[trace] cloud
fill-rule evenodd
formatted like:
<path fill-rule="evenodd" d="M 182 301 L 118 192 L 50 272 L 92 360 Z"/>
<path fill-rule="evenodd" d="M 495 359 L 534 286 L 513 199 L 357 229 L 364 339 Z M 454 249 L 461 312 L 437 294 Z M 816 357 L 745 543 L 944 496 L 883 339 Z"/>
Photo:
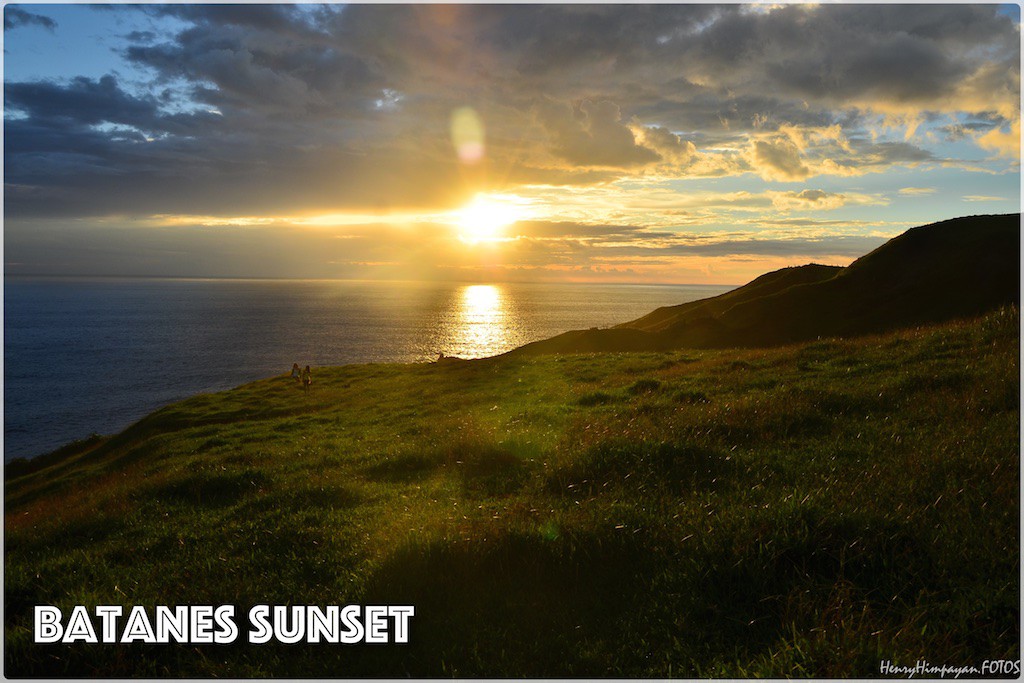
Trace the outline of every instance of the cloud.
<path fill-rule="evenodd" d="M 632 130 L 622 122 L 619 108 L 615 103 L 604 100 L 592 102 L 585 100 L 570 107 L 552 100 L 544 100 L 535 109 L 537 118 L 550 137 L 553 154 L 574 164 L 585 166 L 628 167 L 647 164 L 660 160 L 658 154 L 644 146 L 639 145 Z"/>
<path fill-rule="evenodd" d="M 849 35 L 832 34 L 839 42 L 829 46 L 829 59 L 817 63 L 808 59 L 791 59 L 771 65 L 770 72 L 775 81 L 802 95 L 823 99 L 850 97 L 872 102 L 882 100 L 886 102 L 886 108 L 907 103 L 919 103 L 948 95 L 957 81 L 966 75 L 967 68 L 964 63 L 951 59 L 940 45 L 923 37 L 901 32 L 880 32 L 866 37 L 869 44 L 852 44 Z"/>
<path fill-rule="evenodd" d="M 895 166 L 964 165 L 906 123 L 977 145 L 992 170 L 1012 169 L 1019 136 L 1019 27 L 991 5 L 867 6 L 829 4 L 750 8 L 742 5 L 346 5 L 123 5 L 104 8 L 109 15 L 140 12 L 174 19 L 174 30 L 127 34 L 118 76 L 7 83 L 5 165 L 10 185 L 33 190 L 14 194 L 4 207 L 8 216 L 175 212 L 251 213 L 258 207 L 278 211 L 404 206 L 451 208 L 481 189 L 576 188 L 641 178 L 652 183 L 746 175 L 748 181 L 791 182 L 885 171 Z M 478 112 L 486 130 L 487 154 L 474 177 L 456 163 L 447 132 L 451 111 L 468 105 Z M 32 22 L 8 6 L 4 22 Z M 792 208 L 807 198 L 777 199 Z M 885 130 L 899 120 L 907 130 Z"/>
<path fill-rule="evenodd" d="M 131 96 L 122 90 L 114 76 L 106 75 L 97 80 L 81 77 L 74 78 L 65 86 L 46 81 L 5 83 L 4 90 L 6 107 L 19 111 L 31 120 L 41 123 L 66 122 L 82 124 L 116 123 L 149 129 L 158 129 L 159 107 L 155 97 L 140 98 Z"/>
<path fill-rule="evenodd" d="M 822 190 L 807 190 L 796 192 L 777 193 L 771 197 L 775 207 L 781 210 L 829 210 L 838 208 L 846 204 L 847 198 L 844 194 L 827 192 Z"/>
<path fill-rule="evenodd" d="M 638 135 L 644 146 L 656 152 L 661 159 L 676 167 L 685 167 L 695 160 L 698 153 L 696 146 L 691 140 L 685 140 L 680 136 L 663 127 L 655 126 L 644 127 L 639 126 L 634 129 L 634 134 Z"/>
<path fill-rule="evenodd" d="M 885 241 L 886 237 L 854 234 L 829 234 L 815 235 L 801 229 L 792 229 L 783 234 L 773 235 L 751 231 L 735 231 L 727 234 L 711 235 L 702 233 L 644 230 L 623 226 L 606 238 L 583 242 L 572 240 L 582 254 L 593 261 L 607 261 L 615 258 L 656 256 L 666 258 L 682 255 L 715 257 L 732 256 L 790 256 L 802 258 L 812 258 L 818 256 L 858 257 L 870 251 Z M 557 241 L 545 248 L 557 249 Z"/>
<path fill-rule="evenodd" d="M 889 5 L 878 7 L 852 4 L 814 7 L 786 6 L 765 13 L 737 12 L 715 22 L 701 38 L 688 45 L 684 53 L 722 70 L 731 86 L 738 80 L 758 79 L 762 92 L 784 93 L 828 106 L 856 106 L 882 112 L 915 114 L 930 107 L 945 111 L 953 98 L 962 98 L 973 90 L 972 80 L 993 77 L 992 63 L 1019 57 L 1019 31 L 1014 23 L 990 7 L 959 5 L 930 6 L 914 5 Z M 989 109 L 994 101 L 985 104 L 972 100 L 968 106 Z M 987 45 L 987 53 L 975 50 L 979 44 Z M 984 90 L 992 94 L 987 80 Z"/>
<path fill-rule="evenodd" d="M 998 122 L 986 121 L 971 121 L 967 122 L 959 122 L 938 128 L 945 136 L 946 140 L 953 142 L 965 139 L 969 139 L 977 134 L 987 132 L 998 126 Z"/>
<path fill-rule="evenodd" d="M 937 160 L 933 153 L 911 143 L 894 141 L 858 145 L 857 150 L 862 156 L 860 163 L 867 165 L 888 165 L 898 163 L 906 163 L 913 164 Z"/>
<path fill-rule="evenodd" d="M 10 30 L 18 27 L 34 25 L 39 26 L 51 32 L 57 28 L 57 22 L 48 17 L 28 12 L 15 6 L 8 5 L 4 7 L 4 30 Z"/>
<path fill-rule="evenodd" d="M 363 59 L 328 42 L 326 37 L 306 26 L 295 7 L 262 5 L 254 7 L 204 5 L 200 6 L 176 6 L 172 9 L 182 17 L 198 21 L 195 27 L 181 32 L 172 43 L 130 45 L 123 54 L 131 63 L 155 70 L 164 81 L 183 79 L 192 85 L 192 97 L 201 102 L 253 115 L 292 113 L 302 117 L 319 118 L 345 111 L 370 109 L 386 85 Z"/>
<path fill-rule="evenodd" d="M 800 150 L 790 139 L 777 138 L 773 140 L 754 140 L 747 154 L 747 158 L 751 165 L 759 174 L 763 178 L 767 180 L 796 181 L 805 179 L 812 174 L 811 169 L 802 161 Z"/>
<path fill-rule="evenodd" d="M 682 252 L 710 256 L 736 256 L 740 255 L 781 256 L 812 258 L 827 256 L 839 256 L 855 258 L 869 252 L 884 243 L 884 238 L 861 236 L 848 236 L 839 235 L 818 239 L 795 238 L 789 239 L 770 239 L 758 238 L 726 240 L 707 244 L 676 244 L 667 248 L 672 252 Z M 800 258 L 794 258 L 798 263 Z"/>
<path fill-rule="evenodd" d="M 1021 138 L 1020 123 L 1019 119 L 1005 126 L 992 129 L 978 138 L 977 142 L 982 148 L 995 151 L 998 155 L 1019 160 L 1021 151 Z"/>
<path fill-rule="evenodd" d="M 904 187 L 898 191 L 900 195 L 915 196 L 929 195 L 936 193 L 936 188 L 914 187 Z"/>

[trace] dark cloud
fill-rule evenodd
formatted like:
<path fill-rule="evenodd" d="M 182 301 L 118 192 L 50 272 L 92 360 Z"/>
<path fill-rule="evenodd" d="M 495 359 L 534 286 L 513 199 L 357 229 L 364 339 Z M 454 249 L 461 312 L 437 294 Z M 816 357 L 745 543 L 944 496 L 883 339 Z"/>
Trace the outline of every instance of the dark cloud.
<path fill-rule="evenodd" d="M 582 168 L 547 168 L 515 163 L 507 170 L 505 178 L 506 182 L 513 185 L 537 183 L 545 185 L 558 186 L 584 186 L 608 183 L 618 179 L 620 175 L 618 171 L 604 169 Z"/>
<path fill-rule="evenodd" d="M 620 110 L 615 103 L 607 101 L 583 101 L 571 107 L 547 99 L 536 107 L 536 116 L 551 138 L 553 152 L 558 156 L 574 164 L 585 166 L 629 167 L 660 161 L 659 155 L 650 149 L 637 144 L 632 130 L 621 122 Z"/>
<path fill-rule="evenodd" d="M 805 190 L 794 194 L 794 198 L 813 203 L 820 202 L 829 197 L 830 193 L 820 190 Z"/>
<path fill-rule="evenodd" d="M 458 205 L 468 199 L 455 162 L 444 164 L 403 155 L 368 158 L 333 149 L 308 149 L 224 142 L 211 149 L 201 141 L 167 137 L 150 141 L 128 139 L 111 132 L 69 134 L 58 129 L 34 129 L 26 122 L 7 122 L 7 182 L 38 188 L 27 196 L 4 197 L 6 218 L 35 215 L 70 216 L 174 214 L 296 215 L 312 211 L 329 212 L 343 206 L 362 211 L 381 211 Z"/>
<path fill-rule="evenodd" d="M 300 37 L 305 37 L 317 33 L 307 20 L 307 15 L 294 5 L 252 4 L 239 5 L 225 4 L 202 4 L 190 5 L 182 4 L 157 7 L 156 12 L 199 24 L 219 26 L 234 26 L 252 28 Z"/>
<path fill-rule="evenodd" d="M 786 92 L 830 105 L 855 97 L 924 103 L 952 92 L 958 81 L 988 59 L 975 52 L 979 44 L 985 44 L 991 52 L 1007 55 L 1019 54 L 1019 35 L 1012 21 L 998 15 L 993 7 L 953 5 L 921 5 L 879 6 L 850 4 L 811 8 L 794 4 L 771 12 L 757 12 L 754 8 L 738 6 L 727 12 L 703 33 L 679 47 L 679 53 L 695 61 L 696 70 L 722 73 L 727 84 L 754 87 L 762 94 Z"/>
<path fill-rule="evenodd" d="M 590 259 L 596 261 L 629 257 L 662 257 L 669 259 L 684 256 L 717 258 L 743 256 L 777 257 L 797 255 L 807 258 L 830 256 L 851 258 L 861 256 L 882 244 L 886 238 L 856 235 L 835 235 L 812 238 L 800 235 L 800 228 L 843 228 L 844 222 L 807 219 L 776 219 L 763 227 L 793 230 L 793 237 L 762 237 L 753 232 L 738 232 L 709 234 L 652 230 L 626 225 L 583 225 L 572 223 L 534 223 L 516 232 L 524 236 L 518 249 L 543 254 L 545 259 L 559 253 L 571 253 L 572 260 Z"/>
<path fill-rule="evenodd" d="M 794 210 L 803 211 L 812 210 L 816 211 L 833 209 L 844 205 L 849 198 L 841 193 L 835 193 L 817 189 L 806 189 L 799 192 L 786 192 L 777 194 L 772 197 L 772 202 L 775 207 L 783 211 Z"/>
<path fill-rule="evenodd" d="M 324 42 L 322 37 L 292 22 L 287 22 L 278 10 L 266 15 L 264 21 L 256 23 L 260 30 L 251 30 L 242 24 L 205 22 L 180 33 L 174 42 L 151 45 L 132 45 L 124 52 L 129 62 L 154 69 L 163 81 L 182 79 L 194 84 L 193 96 L 208 104 L 236 109 L 241 112 L 324 117 L 358 109 L 369 109 L 386 84 L 375 75 L 364 60 Z M 255 21 L 244 12 L 239 15 L 235 6 L 222 6 L 213 14 L 219 17 L 227 7 L 228 16 Z M 273 33 L 267 27 L 276 19 L 289 28 Z M 188 7 L 190 15 L 214 6 Z M 309 41 L 301 41 L 294 34 L 304 32 Z"/>
<path fill-rule="evenodd" d="M 578 239 L 606 239 L 612 237 L 625 237 L 636 233 L 636 228 L 619 225 L 587 225 L 569 222 L 523 221 L 510 228 L 509 232 L 518 237 L 550 239 L 565 239 L 569 238 Z"/>
<path fill-rule="evenodd" d="M 867 130 L 887 114 L 957 117 L 961 128 L 944 131 L 951 137 L 985 121 L 1009 131 L 1019 102 L 1019 29 L 993 5 L 787 5 L 777 9 L 751 5 L 347 5 L 189 5 L 106 6 L 106 10 L 175 17 L 184 27 L 175 34 L 132 33 L 122 54 L 137 71 L 128 76 L 6 83 L 6 181 L 34 191 L 12 195 L 4 207 L 8 215 L 198 211 L 250 214 L 255 211 L 388 206 L 449 207 L 485 184 L 596 184 L 650 169 L 714 176 L 754 171 L 771 180 L 801 180 L 823 172 L 845 173 L 942 160 L 915 141 L 871 140 Z M 486 127 L 487 155 L 480 182 L 458 167 L 447 137 L 450 112 L 466 105 L 477 109 Z M 819 139 L 804 147 L 779 130 L 840 126 L 851 147 Z M 4 26 L 45 25 L 45 18 L 8 5 Z"/>
<path fill-rule="evenodd" d="M 856 145 L 859 153 L 858 163 L 865 165 L 888 165 L 896 163 L 918 163 L 938 160 L 932 152 L 907 142 L 882 142 L 878 143 Z"/>
<path fill-rule="evenodd" d="M 953 92 L 958 81 L 966 74 L 969 67 L 967 63 L 953 59 L 937 44 L 902 33 L 876 36 L 869 45 L 849 45 L 850 36 L 844 35 L 838 47 L 846 52 L 838 52 L 833 48 L 817 62 L 804 55 L 793 55 L 768 65 L 767 71 L 771 81 L 798 95 L 829 101 L 850 97 L 862 97 L 899 102 L 926 102 Z"/>
<path fill-rule="evenodd" d="M 138 98 L 127 94 L 119 86 L 115 76 L 107 75 L 95 81 L 84 77 L 75 78 L 67 85 L 60 85 L 47 81 L 24 83 L 4 83 L 5 106 L 22 113 L 37 122 L 65 121 L 80 124 L 118 123 L 152 129 L 160 115 L 156 99 L 152 97 Z"/>
<path fill-rule="evenodd" d="M 750 256 L 859 257 L 886 242 L 885 238 L 837 235 L 815 239 L 797 237 L 789 239 L 769 239 L 752 236 L 742 239 L 710 240 L 686 236 L 674 236 L 658 242 L 633 245 L 605 246 L 600 249 L 609 254 L 638 256 L 652 254 L 716 257 Z"/>
<path fill-rule="evenodd" d="M 947 141 L 957 141 L 975 135 L 984 133 L 999 127 L 999 122 L 981 121 L 970 121 L 968 122 L 958 123 L 940 127 L 938 130 L 945 134 Z"/>
<path fill-rule="evenodd" d="M 643 63 L 660 52 L 659 43 L 672 36 L 687 37 L 697 32 L 701 24 L 719 15 L 722 10 L 711 5 L 613 6 L 561 5 L 515 7 L 513 12 L 508 12 L 501 22 L 500 31 L 491 32 L 492 36 L 518 55 L 516 62 L 517 70 L 526 75 L 571 71 L 593 65 L 612 71 Z"/>
<path fill-rule="evenodd" d="M 23 26 L 33 25 L 40 26 L 52 32 L 57 28 L 57 23 L 52 19 L 48 17 L 28 12 L 13 5 L 9 5 L 4 8 L 4 29 L 8 30 Z"/>
<path fill-rule="evenodd" d="M 128 41 L 134 43 L 151 43 L 156 41 L 158 37 L 156 33 L 152 31 L 131 31 L 123 37 Z"/>

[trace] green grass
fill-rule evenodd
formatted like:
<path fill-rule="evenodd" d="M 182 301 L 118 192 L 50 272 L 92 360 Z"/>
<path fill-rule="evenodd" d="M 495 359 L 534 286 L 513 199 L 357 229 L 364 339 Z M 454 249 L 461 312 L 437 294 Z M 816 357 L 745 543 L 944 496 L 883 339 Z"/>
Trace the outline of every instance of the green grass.
<path fill-rule="evenodd" d="M 623 676 L 877 676 L 880 660 L 978 666 L 986 659 L 1019 659 L 1019 321 L 1016 309 L 1004 309 L 978 320 L 854 340 L 825 340 L 780 349 L 517 357 L 411 365 L 362 365 L 317 369 L 309 396 L 285 376 L 170 405 L 110 439 L 89 439 L 39 465 L 10 468 L 6 484 L 5 671 L 8 676 Z M 253 604 L 414 604 L 409 645 L 247 645 L 243 635 L 235 645 L 36 645 L 31 642 L 32 606 L 234 604 L 243 613 Z"/>

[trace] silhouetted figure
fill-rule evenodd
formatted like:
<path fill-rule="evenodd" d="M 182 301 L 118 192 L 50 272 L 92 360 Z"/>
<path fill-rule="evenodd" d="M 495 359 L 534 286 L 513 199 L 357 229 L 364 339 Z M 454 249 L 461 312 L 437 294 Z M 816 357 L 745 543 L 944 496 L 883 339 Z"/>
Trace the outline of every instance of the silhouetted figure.
<path fill-rule="evenodd" d="M 297 363 L 293 363 L 293 366 L 291 372 L 291 378 L 297 382 L 301 383 L 301 371 L 299 366 Z"/>
<path fill-rule="evenodd" d="M 308 392 L 310 386 L 312 382 L 310 366 L 308 364 L 302 372 L 301 378 L 301 382 L 303 386 L 304 391 Z"/>
<path fill-rule="evenodd" d="M 437 360 L 439 362 L 444 360 L 445 358 L 443 351 L 441 352 L 439 352 Z"/>

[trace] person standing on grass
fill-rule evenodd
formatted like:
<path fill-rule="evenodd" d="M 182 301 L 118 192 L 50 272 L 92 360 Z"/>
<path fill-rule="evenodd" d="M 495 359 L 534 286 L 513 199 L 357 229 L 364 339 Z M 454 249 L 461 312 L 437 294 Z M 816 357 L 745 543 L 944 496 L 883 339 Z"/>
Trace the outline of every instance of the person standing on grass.
<path fill-rule="evenodd" d="M 291 378 L 295 380 L 296 382 L 301 383 L 301 373 L 299 365 L 297 363 L 293 363 L 293 366 L 291 372 Z"/>
<path fill-rule="evenodd" d="M 311 377 L 311 370 L 308 364 L 302 372 L 301 379 L 301 383 L 303 386 L 304 391 L 308 392 L 310 386 L 312 382 Z"/>

